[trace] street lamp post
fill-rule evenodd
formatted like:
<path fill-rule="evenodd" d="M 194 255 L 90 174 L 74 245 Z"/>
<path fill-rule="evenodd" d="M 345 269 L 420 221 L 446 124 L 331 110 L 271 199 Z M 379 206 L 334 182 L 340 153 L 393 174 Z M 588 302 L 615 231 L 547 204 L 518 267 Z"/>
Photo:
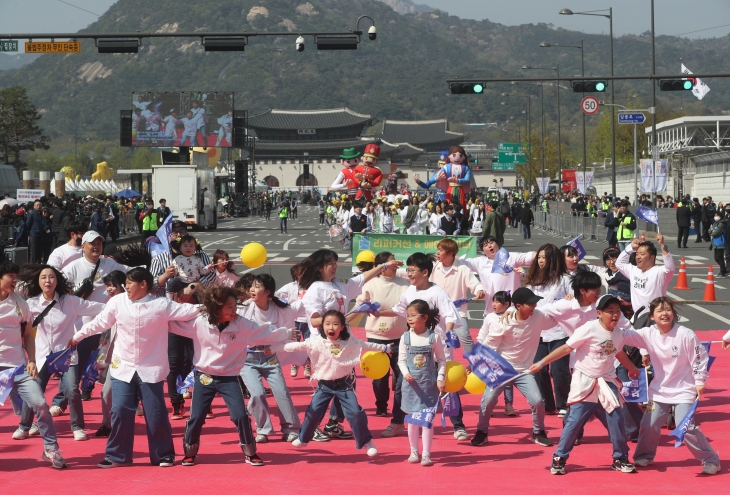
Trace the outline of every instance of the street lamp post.
<path fill-rule="evenodd" d="M 501 97 L 513 97 L 526 98 L 527 105 L 526 123 L 527 139 L 529 159 L 528 175 L 529 177 L 529 185 L 532 186 L 532 147 L 530 142 L 531 138 L 531 128 L 530 105 L 530 100 L 532 95 L 528 94 L 524 95 L 510 95 L 505 93 L 501 93 Z"/>
<path fill-rule="evenodd" d="M 584 15 L 605 17 L 609 19 L 610 31 L 610 66 L 611 76 L 614 76 L 613 36 L 613 25 L 612 8 L 583 12 L 574 12 L 569 9 L 562 9 L 558 14 L 565 15 Z M 615 115 L 614 108 L 611 106 L 611 130 L 612 152 L 612 189 L 613 197 L 616 197 L 616 161 L 615 157 L 616 153 L 615 142 Z M 611 78 L 611 104 L 615 103 L 614 95 L 615 96 L 614 80 Z M 653 0 L 652 1 L 652 37 L 654 33 L 653 28 Z M 608 10 L 609 14 L 601 14 L 595 12 L 604 12 Z M 652 51 L 654 45 L 652 43 Z M 652 53 L 652 61 L 653 59 L 653 52 Z M 654 75 L 653 70 L 651 75 Z"/>
<path fill-rule="evenodd" d="M 562 170 L 561 147 L 561 131 L 560 96 L 560 84 L 558 81 L 557 86 L 557 106 L 558 140 L 558 180 L 562 185 Z M 522 68 L 526 70 L 553 70 L 557 72 L 557 76 L 560 77 L 559 63 L 554 67 L 534 67 L 525 65 Z M 543 178 L 544 176 L 544 157 L 545 153 L 543 148 Z M 545 145 L 544 140 L 544 134 L 543 137 L 543 146 Z M 541 92 L 543 86 L 541 84 Z M 543 118 L 544 120 L 544 113 Z"/>

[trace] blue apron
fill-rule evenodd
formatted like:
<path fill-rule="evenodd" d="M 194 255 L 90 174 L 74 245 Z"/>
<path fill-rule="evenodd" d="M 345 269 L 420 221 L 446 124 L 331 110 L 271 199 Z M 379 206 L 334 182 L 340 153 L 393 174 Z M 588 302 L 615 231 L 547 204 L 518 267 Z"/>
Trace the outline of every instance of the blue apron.
<path fill-rule="evenodd" d="M 405 412 L 411 414 L 436 405 L 439 399 L 439 392 L 436 384 L 437 378 L 437 371 L 435 362 L 433 358 L 433 346 L 435 339 L 435 332 L 430 333 L 428 346 L 410 346 L 410 330 L 404 334 L 404 343 L 406 347 L 406 359 L 408 372 L 413 376 L 414 382 L 403 380 L 402 387 L 401 409 Z"/>

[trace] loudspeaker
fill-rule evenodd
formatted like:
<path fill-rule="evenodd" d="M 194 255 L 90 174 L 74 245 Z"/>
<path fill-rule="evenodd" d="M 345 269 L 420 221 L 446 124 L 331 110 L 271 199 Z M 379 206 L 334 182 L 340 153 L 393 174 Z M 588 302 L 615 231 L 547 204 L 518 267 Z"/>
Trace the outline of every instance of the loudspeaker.
<path fill-rule="evenodd" d="M 127 147 L 132 147 L 132 110 L 120 110 L 120 146 Z"/>
<path fill-rule="evenodd" d="M 235 148 L 242 148 L 246 147 L 246 111 L 234 111 L 232 134 L 232 146 Z"/>
<path fill-rule="evenodd" d="M 234 160 L 235 180 L 235 193 L 239 193 L 248 194 L 248 177 L 249 173 L 248 160 Z"/>

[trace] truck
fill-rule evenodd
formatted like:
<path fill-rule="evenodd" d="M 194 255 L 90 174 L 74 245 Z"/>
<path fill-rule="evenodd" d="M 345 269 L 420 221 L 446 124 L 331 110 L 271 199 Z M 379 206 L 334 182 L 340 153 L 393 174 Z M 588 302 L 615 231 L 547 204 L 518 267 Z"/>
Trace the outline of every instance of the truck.
<path fill-rule="evenodd" d="M 173 213 L 173 219 L 184 221 L 191 229 L 210 230 L 217 228 L 217 220 L 215 188 L 215 173 L 214 169 L 193 164 L 173 164 L 169 165 L 152 165 L 152 193 L 157 207 L 160 199 L 165 199 L 167 205 Z"/>

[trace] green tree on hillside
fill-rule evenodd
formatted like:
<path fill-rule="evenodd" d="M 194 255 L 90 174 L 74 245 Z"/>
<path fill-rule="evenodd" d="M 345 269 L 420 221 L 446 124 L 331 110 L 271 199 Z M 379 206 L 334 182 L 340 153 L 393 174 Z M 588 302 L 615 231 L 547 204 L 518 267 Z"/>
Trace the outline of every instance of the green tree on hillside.
<path fill-rule="evenodd" d="M 29 99 L 24 86 L 13 86 L 0 90 L 0 151 L 2 155 L 4 164 L 10 164 L 11 156 L 13 166 L 19 170 L 23 167 L 20 154 L 24 151 L 33 151 L 37 149 L 48 149 L 48 138 L 42 135 L 42 131 L 37 123 L 41 118 L 34 105 Z"/>

